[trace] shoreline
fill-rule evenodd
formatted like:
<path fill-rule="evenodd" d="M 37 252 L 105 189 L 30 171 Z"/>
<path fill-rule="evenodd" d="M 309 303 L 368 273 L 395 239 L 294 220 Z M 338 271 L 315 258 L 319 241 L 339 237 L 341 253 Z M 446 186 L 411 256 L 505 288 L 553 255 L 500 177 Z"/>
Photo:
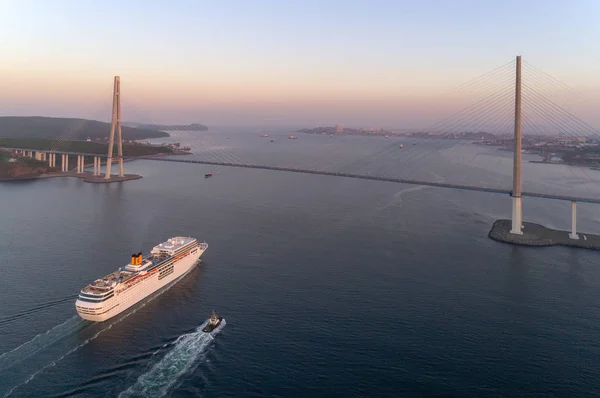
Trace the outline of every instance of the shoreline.
<path fill-rule="evenodd" d="M 131 174 L 125 174 L 122 178 L 112 174 L 110 180 L 100 180 L 89 171 L 85 171 L 82 173 L 76 173 L 76 168 L 73 168 L 65 172 L 62 171 L 29 176 L 9 177 L 0 177 L 0 182 L 8 182 L 29 181 L 43 179 L 65 177 L 72 177 L 82 179 L 87 182 L 102 183 L 125 181 L 142 178 L 142 176 Z M 123 163 L 133 161 L 140 159 L 178 155 L 186 155 L 193 154 L 190 152 L 180 153 L 160 153 L 123 159 Z M 93 163 L 88 163 L 83 165 L 85 167 L 93 166 Z M 100 162 L 101 166 L 106 164 L 106 160 Z M 113 161 L 113 167 L 119 163 Z M 104 175 L 103 172 L 100 176 Z"/>

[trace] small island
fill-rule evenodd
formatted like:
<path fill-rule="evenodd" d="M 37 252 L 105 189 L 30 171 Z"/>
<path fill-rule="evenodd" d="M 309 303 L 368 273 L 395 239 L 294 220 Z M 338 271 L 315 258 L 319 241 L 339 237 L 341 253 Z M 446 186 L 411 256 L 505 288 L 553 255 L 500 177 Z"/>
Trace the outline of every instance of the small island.
<path fill-rule="evenodd" d="M 187 125 L 162 125 L 154 124 L 132 123 L 124 123 L 124 125 L 141 129 L 166 132 L 171 131 L 207 131 L 208 127 L 202 124 L 194 123 Z"/>
<path fill-rule="evenodd" d="M 298 132 L 309 134 L 336 135 L 356 135 L 379 136 L 391 135 L 393 132 L 389 130 L 382 129 L 368 128 L 345 128 L 339 125 L 335 126 L 331 126 L 310 128 L 306 128 L 298 130 Z"/>

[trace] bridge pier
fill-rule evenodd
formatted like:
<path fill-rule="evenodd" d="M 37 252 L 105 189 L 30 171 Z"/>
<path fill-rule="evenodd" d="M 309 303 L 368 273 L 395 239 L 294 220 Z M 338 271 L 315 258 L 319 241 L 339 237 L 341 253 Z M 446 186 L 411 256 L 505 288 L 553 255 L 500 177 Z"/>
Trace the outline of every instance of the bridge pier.
<path fill-rule="evenodd" d="M 68 155 L 64 154 L 62 154 L 61 165 L 61 171 L 64 172 L 68 171 Z"/>
<path fill-rule="evenodd" d="M 77 169 L 76 173 L 79 174 L 83 173 L 83 156 L 81 155 L 77 155 Z"/>
<path fill-rule="evenodd" d="M 94 156 L 94 164 L 93 175 L 95 176 L 100 175 L 100 171 L 101 165 L 100 157 L 96 156 Z"/>
<path fill-rule="evenodd" d="M 522 218 L 522 197 L 513 197 L 512 214 L 512 227 L 510 233 L 514 234 L 523 235 L 522 227 L 523 229 Z"/>
<path fill-rule="evenodd" d="M 576 228 L 576 201 L 572 201 L 571 203 L 572 213 L 572 227 L 571 234 L 569 234 L 569 238 L 577 240 L 580 237 L 577 235 Z"/>

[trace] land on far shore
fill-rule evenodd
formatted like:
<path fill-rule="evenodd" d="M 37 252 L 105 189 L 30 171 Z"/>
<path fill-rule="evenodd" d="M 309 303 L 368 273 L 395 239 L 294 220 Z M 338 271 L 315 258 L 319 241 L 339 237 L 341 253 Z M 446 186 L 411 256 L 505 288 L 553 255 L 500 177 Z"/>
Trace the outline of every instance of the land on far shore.
<path fill-rule="evenodd" d="M 108 137 L 110 132 L 110 123 L 93 120 L 72 118 L 62 118 L 31 116 L 2 116 L 0 119 L 0 137 L 37 138 L 64 138 L 70 140 L 102 140 Z M 165 137 L 170 137 L 168 133 L 155 129 L 130 127 L 123 124 L 122 129 L 122 135 L 124 140 L 136 140 Z"/>
<path fill-rule="evenodd" d="M 440 133 L 424 132 L 401 132 L 389 129 L 375 128 L 348 128 L 340 126 L 326 126 L 328 127 L 305 128 L 297 131 L 300 132 L 309 134 L 338 135 L 352 135 L 375 136 L 388 136 L 422 138 L 453 139 L 476 140 L 482 139 L 491 140 L 497 138 L 494 134 L 483 132 Z"/>
<path fill-rule="evenodd" d="M 0 150 L 0 180 L 5 180 L 25 178 L 34 178 L 46 173 L 56 172 L 61 169 L 55 167 L 49 167 L 47 162 L 25 157 L 15 157 L 9 152 Z"/>
<path fill-rule="evenodd" d="M 139 129 L 144 129 L 156 131 L 164 131 L 162 132 L 179 130 L 182 131 L 207 131 L 208 127 L 202 124 L 194 123 L 187 125 L 168 125 L 148 124 L 140 123 L 128 122 L 122 124 Z"/>
<path fill-rule="evenodd" d="M 69 141 L 58 139 L 53 140 L 38 138 L 0 138 L 0 147 L 13 148 L 68 152 L 75 152 L 106 155 L 108 152 L 108 144 L 99 142 L 77 141 Z M 144 156 L 160 154 L 173 154 L 174 152 L 169 146 L 154 146 L 142 144 L 123 144 L 123 156 Z M 116 144 L 113 151 L 116 155 Z"/>
<path fill-rule="evenodd" d="M 56 157 L 56 167 L 49 167 L 47 161 L 42 161 L 27 157 L 13 154 L 10 150 L 0 150 L 0 179 L 9 180 L 14 179 L 33 178 L 54 173 L 60 173 L 62 159 L 61 155 Z M 108 151 L 108 144 L 96 142 L 53 140 L 37 138 L 0 138 L 0 147 L 9 148 L 18 148 L 25 149 L 84 153 L 106 155 Z M 169 155 L 178 153 L 170 147 L 166 146 L 153 146 L 141 144 L 123 144 L 123 155 L 129 157 L 138 157 L 158 155 Z M 116 155 L 116 147 L 114 151 Z"/>

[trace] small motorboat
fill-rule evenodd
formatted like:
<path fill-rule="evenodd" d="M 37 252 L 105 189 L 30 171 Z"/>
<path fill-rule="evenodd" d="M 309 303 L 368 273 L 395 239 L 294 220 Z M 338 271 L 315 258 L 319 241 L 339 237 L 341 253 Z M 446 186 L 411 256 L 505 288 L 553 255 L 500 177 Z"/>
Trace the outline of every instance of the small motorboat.
<path fill-rule="evenodd" d="M 223 321 L 223 317 L 221 317 L 217 316 L 217 315 L 214 310 L 213 310 L 210 318 L 206 326 L 203 327 L 202 331 L 206 333 L 209 333 L 216 329 L 221 323 Z"/>
<path fill-rule="evenodd" d="M 205 178 L 208 178 L 212 176 L 212 173 L 206 173 L 205 176 Z"/>

